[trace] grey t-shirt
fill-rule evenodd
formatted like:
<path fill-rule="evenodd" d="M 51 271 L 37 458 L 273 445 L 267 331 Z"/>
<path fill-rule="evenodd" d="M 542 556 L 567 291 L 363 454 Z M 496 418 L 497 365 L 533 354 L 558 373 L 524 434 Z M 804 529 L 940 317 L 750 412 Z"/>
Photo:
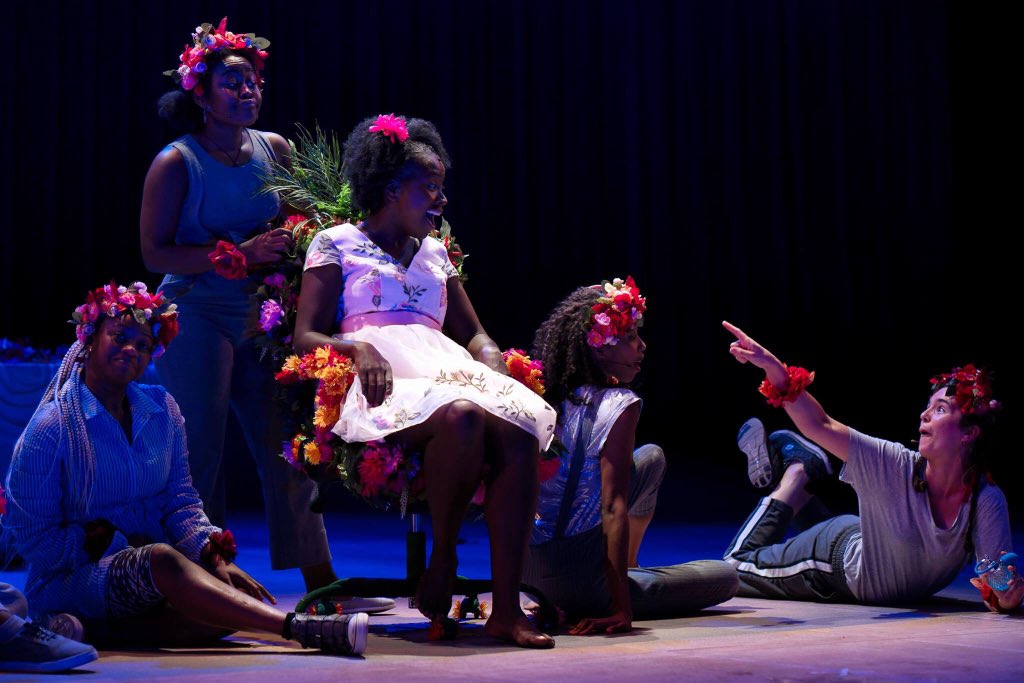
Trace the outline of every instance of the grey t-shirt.
<path fill-rule="evenodd" d="M 915 491 L 912 484 L 913 466 L 918 454 L 902 445 L 868 436 L 851 429 L 850 455 L 839 478 L 850 484 L 858 493 L 861 534 L 850 541 L 843 561 L 848 584 L 858 600 L 870 603 L 883 603 L 918 600 L 931 595 L 948 585 L 970 559 L 964 548 L 970 507 L 969 501 L 963 504 L 955 521 L 949 529 L 941 529 L 934 522 L 927 493 Z M 1011 537 L 1007 505 L 1003 492 L 994 485 L 983 485 L 979 495 L 973 532 L 973 541 L 977 557 L 995 556 L 1002 550 L 1011 551 Z"/>

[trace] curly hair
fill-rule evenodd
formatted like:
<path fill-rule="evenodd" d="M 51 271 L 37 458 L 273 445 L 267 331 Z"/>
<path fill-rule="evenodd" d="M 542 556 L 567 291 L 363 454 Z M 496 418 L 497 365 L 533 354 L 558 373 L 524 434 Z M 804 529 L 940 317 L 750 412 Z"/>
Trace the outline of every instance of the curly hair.
<path fill-rule="evenodd" d="M 391 181 L 404 179 L 411 171 L 410 162 L 420 166 L 426 166 L 434 155 L 447 171 L 451 166 L 451 161 L 435 126 L 425 119 L 397 117 L 406 121 L 408 139 L 394 144 L 387 136 L 368 130 L 376 122 L 376 117 L 370 117 L 357 124 L 344 143 L 343 169 L 346 177 L 351 186 L 356 204 L 364 213 L 371 214 L 383 208 L 385 201 L 385 191 Z"/>
<path fill-rule="evenodd" d="M 585 384 L 604 384 L 604 375 L 593 359 L 587 340 L 591 308 L 602 293 L 591 287 L 582 287 L 573 292 L 557 306 L 536 332 L 531 355 L 544 363 L 545 397 L 557 410 L 563 400 L 572 398 L 575 389 Z"/>

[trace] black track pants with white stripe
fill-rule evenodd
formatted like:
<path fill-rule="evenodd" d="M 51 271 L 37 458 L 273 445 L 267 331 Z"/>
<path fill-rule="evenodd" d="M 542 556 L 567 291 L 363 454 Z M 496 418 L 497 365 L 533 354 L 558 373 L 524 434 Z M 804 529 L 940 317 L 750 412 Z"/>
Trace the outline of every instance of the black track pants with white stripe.
<path fill-rule="evenodd" d="M 774 499 L 763 498 L 743 525 L 723 558 L 737 569 L 740 581 L 740 595 L 750 597 L 841 602 L 856 601 L 846 582 L 843 570 L 843 556 L 850 537 L 860 530 L 859 519 L 856 515 L 845 515 L 828 519 L 785 541 L 784 536 L 793 515 L 792 506 Z"/>

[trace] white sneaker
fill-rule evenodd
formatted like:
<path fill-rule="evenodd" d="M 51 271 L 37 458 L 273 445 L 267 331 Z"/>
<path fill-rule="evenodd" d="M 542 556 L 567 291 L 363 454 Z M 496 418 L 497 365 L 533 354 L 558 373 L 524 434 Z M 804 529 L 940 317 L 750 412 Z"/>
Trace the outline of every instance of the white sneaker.
<path fill-rule="evenodd" d="M 314 615 L 291 613 L 289 617 L 287 632 L 288 637 L 306 647 L 317 648 L 326 653 L 349 655 L 360 655 L 365 651 L 368 633 L 368 615 L 364 613 L 348 615 L 333 614 L 325 615 Z"/>
<path fill-rule="evenodd" d="M 355 614 L 360 613 L 373 614 L 385 612 L 389 611 L 395 608 L 396 603 L 393 599 L 381 597 L 368 598 L 360 597 L 353 597 L 346 600 L 330 600 L 335 605 L 341 604 L 341 609 L 339 614 Z"/>

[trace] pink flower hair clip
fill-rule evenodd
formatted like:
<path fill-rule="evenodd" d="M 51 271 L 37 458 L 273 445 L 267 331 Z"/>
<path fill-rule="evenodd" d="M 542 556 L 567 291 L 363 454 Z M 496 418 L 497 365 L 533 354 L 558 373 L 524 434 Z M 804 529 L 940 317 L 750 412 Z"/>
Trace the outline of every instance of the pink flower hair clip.
<path fill-rule="evenodd" d="M 379 132 L 389 138 L 393 144 L 397 142 L 404 142 L 409 136 L 405 120 L 391 113 L 379 115 L 375 121 L 367 130 L 372 133 Z"/>

